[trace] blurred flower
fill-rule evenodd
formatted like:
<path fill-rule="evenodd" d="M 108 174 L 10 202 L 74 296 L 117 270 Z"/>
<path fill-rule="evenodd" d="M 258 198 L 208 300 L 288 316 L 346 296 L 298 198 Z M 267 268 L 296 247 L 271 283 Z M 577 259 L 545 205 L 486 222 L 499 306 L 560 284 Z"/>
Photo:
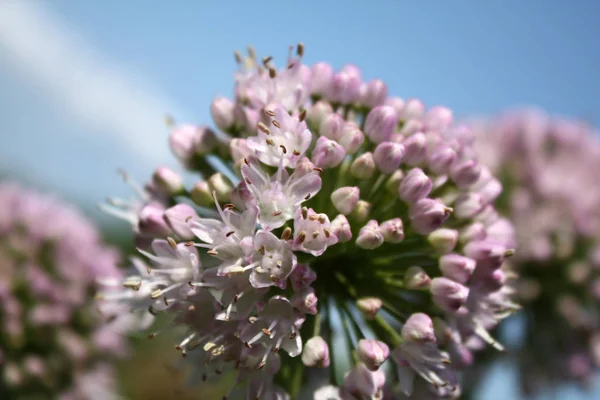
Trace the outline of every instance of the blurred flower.
<path fill-rule="evenodd" d="M 511 262 L 520 278 L 512 283 L 528 312 L 523 313 L 525 328 L 523 351 L 518 352 L 521 371 L 521 382 L 524 393 L 534 393 L 546 386 L 552 386 L 569 381 L 585 384 L 592 379 L 594 368 L 599 365 L 597 339 L 600 334 L 600 314 L 598 310 L 600 273 L 600 188 L 598 181 L 600 166 L 600 143 L 597 131 L 585 123 L 551 116 L 535 108 L 511 112 L 494 119 L 474 121 L 472 125 L 477 135 L 477 152 L 493 174 L 504 178 L 502 185 L 505 191 L 499 192 L 500 183 L 490 175 L 476 186 L 485 199 L 498 197 L 501 212 L 514 222 L 518 250 Z M 487 232 L 497 238 L 512 235 L 513 227 L 497 221 Z M 487 284 L 498 285 L 507 278 L 499 276 Z M 473 209 L 466 200 L 464 209 Z"/>
<path fill-rule="evenodd" d="M 17 398 L 106 399 L 115 397 L 114 371 L 108 361 L 126 353 L 127 345 L 123 334 L 129 327 L 127 320 L 115 317 L 124 310 L 96 309 L 90 300 L 100 280 L 122 280 L 118 267 L 119 255 L 115 250 L 104 245 L 96 228 L 75 209 L 50 196 L 37 193 L 14 184 L 1 183 L 0 191 L 0 386 L 10 398 Z"/>
<path fill-rule="evenodd" d="M 287 398 L 282 389 L 295 397 L 303 381 L 305 367 L 326 368 L 341 349 L 332 345 L 336 324 L 332 314 L 333 303 L 343 318 L 346 335 L 358 352 L 357 362 L 337 384 L 317 392 L 315 398 L 379 399 L 389 389 L 382 366 L 390 354 L 401 371 L 402 392 L 410 396 L 414 384 L 444 398 L 460 393 L 451 362 L 458 347 L 465 355 L 487 343 L 502 348 L 487 332 L 516 308 L 504 284 L 489 285 L 503 269 L 503 260 L 514 253 L 512 235 L 486 235 L 500 221 L 491 200 L 482 200 L 478 210 L 469 203 L 482 179 L 492 179 L 476 160 L 466 129 L 452 125 L 452 111 L 442 106 L 427 111 L 420 101 L 387 98 L 387 87 L 380 81 L 363 82 L 359 68 L 349 64 L 337 72 L 323 62 L 310 68 L 302 63 L 304 45 L 291 49 L 284 68 L 276 68 L 272 56 L 259 62 L 252 48 L 247 58 L 235 53 L 241 70 L 235 75 L 235 101 L 220 98 L 213 103 L 215 125 L 224 131 L 216 134 L 221 159 L 232 171 L 201 161 L 205 154 L 194 152 L 194 162 L 185 164 L 205 176 L 188 192 L 177 185 L 163 185 L 177 190 L 157 190 L 152 182 L 139 192 L 141 200 L 133 205 L 112 200 L 113 212 L 131 221 L 141 254 L 149 260 L 138 265 L 138 273 L 125 279 L 123 291 L 110 298 L 152 314 L 170 314 L 174 326 L 184 327 L 187 332 L 175 348 L 194 360 L 195 382 L 216 378 L 226 370 L 236 370 L 237 384 L 232 391 L 245 389 L 247 399 Z M 225 190 L 213 189 L 210 177 L 217 173 L 238 179 L 221 183 Z M 443 320 L 444 330 L 440 338 L 434 334 L 432 318 Z M 468 203 L 460 215 L 453 213 L 458 200 Z M 193 202 L 203 208 L 181 210 L 181 205 Z M 211 194 L 215 209 L 206 209 Z M 181 159 L 179 146 L 174 154 Z"/>

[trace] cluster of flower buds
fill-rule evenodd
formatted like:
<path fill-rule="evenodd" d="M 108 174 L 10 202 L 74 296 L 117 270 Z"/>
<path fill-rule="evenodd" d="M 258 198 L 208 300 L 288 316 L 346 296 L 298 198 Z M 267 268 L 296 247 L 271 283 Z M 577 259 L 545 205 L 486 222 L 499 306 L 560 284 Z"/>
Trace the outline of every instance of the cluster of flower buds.
<path fill-rule="evenodd" d="M 440 106 L 427 109 L 421 101 L 388 96 L 387 86 L 379 80 L 364 81 L 357 66 L 348 65 L 337 71 L 324 62 L 309 66 L 302 63 L 304 45 L 292 48 L 283 67 L 277 69 L 271 56 L 259 61 L 251 48 L 247 57 L 236 53 L 235 99 L 216 98 L 210 107 L 217 133 L 206 127 L 174 126 L 170 145 L 185 167 L 203 176 L 191 189 L 183 187 L 181 178 L 166 168 L 159 168 L 134 205 L 113 200 L 107 209 L 132 223 L 140 251 L 149 261 L 138 265 L 139 272 L 125 279 L 125 289 L 110 298 L 153 313 L 167 313 L 188 332 L 176 347 L 182 354 L 200 358 L 195 364 L 197 380 L 207 380 L 229 369 L 237 369 L 237 390 L 246 390 L 247 399 L 286 399 L 284 390 L 295 397 L 303 383 L 303 368 L 349 369 L 345 377 L 316 393 L 315 398 L 379 399 L 395 385 L 381 367 L 390 355 L 399 373 L 400 390 L 409 397 L 415 384 L 435 397 L 457 397 L 460 391 L 453 371 L 472 362 L 472 352 L 488 344 L 501 349 L 488 331 L 517 308 L 506 285 L 505 258 L 513 254 L 512 225 L 497 215 L 493 202 L 502 189 L 496 179 L 475 159 L 469 129 L 453 125 L 451 110 Z M 335 362 L 341 350 L 331 345 L 341 328 L 340 319 L 355 366 Z M 212 164 L 206 152 L 210 147 L 222 162 Z M 482 186 L 500 188 L 494 193 L 481 191 Z"/>
<path fill-rule="evenodd" d="M 100 313 L 89 300 L 96 290 L 98 280 L 122 280 L 118 267 L 119 253 L 101 243 L 99 234 L 93 225 L 75 210 L 54 198 L 31 191 L 14 184 L 2 183 L 0 187 L 0 392 L 3 398 L 56 398 L 67 399 L 114 398 L 114 385 L 110 361 L 126 352 L 127 344 L 124 334 L 126 321 L 120 318 L 108 323 L 105 319 L 113 319 L 111 315 Z M 102 385 L 102 392 L 90 392 L 95 385 Z M 106 397 L 99 397 L 100 393 L 106 393 Z"/>
<path fill-rule="evenodd" d="M 511 263 L 520 278 L 513 283 L 522 303 L 530 310 L 523 315 L 526 331 L 522 345 L 527 351 L 521 352 L 520 364 L 523 390 L 528 393 L 569 381 L 585 383 L 591 379 L 595 368 L 600 365 L 600 313 L 597 306 L 600 299 L 600 188 L 598 184 L 598 172 L 600 168 L 600 140 L 597 132 L 586 123 L 550 116 L 537 109 L 524 109 L 510 112 L 494 119 L 474 121 L 472 125 L 477 137 L 477 151 L 493 172 L 506 178 L 500 204 L 502 213 L 514 220 L 518 251 Z"/>

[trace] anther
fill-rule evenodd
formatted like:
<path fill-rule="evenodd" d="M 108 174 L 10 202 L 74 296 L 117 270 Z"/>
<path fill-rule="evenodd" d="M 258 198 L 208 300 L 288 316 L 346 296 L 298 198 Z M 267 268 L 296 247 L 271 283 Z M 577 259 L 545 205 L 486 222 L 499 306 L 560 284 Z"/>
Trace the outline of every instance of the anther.
<path fill-rule="evenodd" d="M 280 128 L 281 128 L 281 127 L 280 123 L 276 120 L 272 120 L 272 123 L 275 127 Z"/>
<path fill-rule="evenodd" d="M 268 135 L 270 134 L 270 130 L 264 123 L 259 121 L 257 125 L 257 128 L 263 132 Z"/>
<path fill-rule="evenodd" d="M 272 216 L 278 216 L 282 214 L 282 211 L 276 211 L 272 213 Z"/>
<path fill-rule="evenodd" d="M 275 113 L 273 110 L 267 110 L 269 109 L 265 110 L 265 112 L 268 116 L 275 117 L 276 114 Z"/>
<path fill-rule="evenodd" d="M 167 241 L 168 243 L 172 248 L 176 250 L 177 248 L 177 244 L 173 238 L 169 237 L 167 237 Z"/>
<path fill-rule="evenodd" d="M 283 145 L 278 146 L 282 149 L 283 153 L 283 154 L 287 154 L 287 150 L 285 146 Z"/>

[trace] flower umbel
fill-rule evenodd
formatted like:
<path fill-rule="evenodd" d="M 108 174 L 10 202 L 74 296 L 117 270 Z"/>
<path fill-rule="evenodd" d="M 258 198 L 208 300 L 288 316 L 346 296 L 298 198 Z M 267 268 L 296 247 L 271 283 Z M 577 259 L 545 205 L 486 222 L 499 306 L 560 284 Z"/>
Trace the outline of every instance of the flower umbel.
<path fill-rule="evenodd" d="M 487 237 L 487 232 L 497 221 L 492 199 L 483 201 L 479 210 L 464 204 L 490 174 L 478 164 L 464 130 L 452 125 L 451 110 L 440 106 L 427 111 L 421 102 L 388 97 L 386 85 L 380 80 L 364 82 L 357 66 L 347 65 L 338 72 L 323 62 L 310 68 L 302 63 L 303 44 L 290 53 L 284 68 L 276 69 L 270 56 L 259 62 L 251 49 L 247 58 L 236 55 L 241 70 L 235 75 L 235 100 L 216 99 L 211 110 L 222 133 L 217 135 L 222 163 L 233 170 L 223 175 L 238 177 L 227 200 L 206 179 L 195 184 L 189 197 L 200 206 L 207 207 L 212 196 L 217 212 L 187 209 L 188 215 L 180 211 L 187 191 L 145 191 L 141 210 L 153 203 L 153 212 L 162 212 L 169 224 L 140 224 L 139 211 L 127 214 L 137 235 L 151 240 L 140 241 L 140 249 L 153 265 L 129 282 L 134 294 L 119 298 L 141 308 L 172 315 L 176 325 L 186 326 L 188 334 L 177 347 L 185 354 L 199 353 L 203 364 L 195 364 L 204 380 L 219 374 L 226 368 L 237 370 L 239 386 L 245 385 L 247 399 L 281 398 L 280 386 L 296 397 L 302 384 L 304 366 L 322 368 L 334 363 L 338 389 L 327 390 L 344 398 L 380 399 L 387 388 L 383 365 L 389 354 L 404 372 L 401 389 L 410 395 L 413 378 L 422 379 L 439 397 L 460 393 L 443 346 L 461 345 L 468 352 L 477 340 L 497 344 L 487 332 L 509 313 L 502 285 L 485 285 L 502 269 L 504 258 L 513 254 L 512 238 Z M 456 342 L 442 341 L 413 327 L 435 318 L 444 319 Z M 356 366 L 339 364 L 339 346 L 331 346 L 341 327 L 348 346 L 357 348 Z M 208 177 L 220 172 L 195 151 L 193 163 L 185 163 Z M 458 217 L 453 210 L 460 205 L 464 211 Z M 478 224 L 478 234 L 472 234 L 471 225 Z"/>

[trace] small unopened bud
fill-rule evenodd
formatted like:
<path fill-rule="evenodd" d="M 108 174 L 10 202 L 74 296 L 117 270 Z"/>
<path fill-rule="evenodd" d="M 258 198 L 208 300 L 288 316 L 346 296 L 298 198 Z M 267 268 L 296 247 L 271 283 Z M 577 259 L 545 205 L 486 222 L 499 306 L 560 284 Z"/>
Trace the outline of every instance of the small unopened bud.
<path fill-rule="evenodd" d="M 355 154 L 358 150 L 363 144 L 365 139 L 365 136 L 356 123 L 350 121 L 345 123 L 340 134 L 339 141 L 340 145 L 346 150 L 346 154 Z"/>
<path fill-rule="evenodd" d="M 396 195 L 398 194 L 400 182 L 404 179 L 404 173 L 401 169 L 397 169 L 399 170 L 394 171 L 387 180 L 385 184 L 385 188 L 387 192 L 391 194 Z"/>
<path fill-rule="evenodd" d="M 191 221 L 197 220 L 199 218 L 194 208 L 187 204 L 182 203 L 169 208 L 164 213 L 164 219 L 168 224 L 169 226 L 178 237 L 184 240 L 190 240 L 195 236 L 191 230 Z"/>
<path fill-rule="evenodd" d="M 373 154 L 375 163 L 381 172 L 385 174 L 391 174 L 401 165 L 405 150 L 403 144 L 386 141 L 379 144 L 376 148 Z"/>
<path fill-rule="evenodd" d="M 457 157 L 455 150 L 448 146 L 444 145 L 438 145 L 436 149 L 430 153 L 427 160 L 429 168 L 431 169 L 431 171 L 437 174 L 445 174 L 449 172 L 450 168 L 454 163 Z"/>
<path fill-rule="evenodd" d="M 329 353 L 329 349 L 326 341 L 322 337 L 318 336 L 314 336 L 308 340 L 304 346 L 301 359 L 304 365 L 308 367 L 325 368 L 329 366 L 330 362 Z"/>
<path fill-rule="evenodd" d="M 432 280 L 430 289 L 432 294 L 432 298 L 435 304 L 445 311 L 452 312 L 456 311 L 465 304 L 469 293 L 469 289 L 461 284 L 444 277 L 437 277 Z"/>
<path fill-rule="evenodd" d="M 179 160 L 187 166 L 189 166 L 195 155 L 205 154 L 213 150 L 217 143 L 216 137 L 213 131 L 209 128 L 205 126 L 182 125 L 175 128 L 169 135 L 169 144 L 172 151 Z"/>
<path fill-rule="evenodd" d="M 344 104 L 349 104 L 354 102 L 358 98 L 361 81 L 360 74 L 356 75 L 356 71 L 347 70 L 343 70 L 338 73 L 334 74 L 328 86 L 327 94 L 327 98 L 335 102 L 338 102 Z"/>
<path fill-rule="evenodd" d="M 434 248 L 437 253 L 442 254 L 446 254 L 450 252 L 455 248 L 458 241 L 459 232 L 456 230 L 444 228 L 441 228 L 434 231 L 428 235 L 428 241 Z"/>
<path fill-rule="evenodd" d="M 389 347 L 384 343 L 380 341 L 371 339 L 361 339 L 358 344 L 357 353 L 359 360 L 364 363 L 369 370 L 374 371 L 378 370 L 381 365 L 386 361 L 390 354 Z"/>
<path fill-rule="evenodd" d="M 349 242 L 352 238 L 352 234 L 350 225 L 346 217 L 340 214 L 334 218 L 334 219 L 331 223 L 331 231 L 333 235 L 337 236 L 339 242 L 342 243 Z"/>
<path fill-rule="evenodd" d="M 298 264 L 290 276 L 290 280 L 294 291 L 297 292 L 308 287 L 316 280 L 317 276 L 315 272 L 306 264 Z"/>
<path fill-rule="evenodd" d="M 384 241 L 390 243 L 401 243 L 404 239 L 403 221 L 399 218 L 395 218 L 383 222 L 380 227 L 384 238 Z"/>
<path fill-rule="evenodd" d="M 446 107 L 440 106 L 435 106 L 428 110 L 424 118 L 428 131 L 442 131 L 449 127 L 452 123 L 453 119 L 453 114 L 451 110 Z"/>
<path fill-rule="evenodd" d="M 370 320 L 374 319 L 378 312 L 382 306 L 382 300 L 378 298 L 374 297 L 368 297 L 362 298 L 357 300 L 357 306 L 359 310 L 363 313 L 366 319 Z"/>
<path fill-rule="evenodd" d="M 233 189 L 233 187 L 229 180 L 221 173 L 216 173 L 209 177 L 207 182 L 210 190 L 212 192 L 214 191 L 219 202 L 225 202 L 229 201 L 230 195 Z"/>
<path fill-rule="evenodd" d="M 363 363 L 359 363 L 349 370 L 344 377 L 343 387 L 341 391 L 343 399 L 377 399 L 382 398 L 382 394 L 386 379 L 383 370 L 370 371 Z M 352 395 L 346 396 L 345 394 L 349 393 Z"/>
<path fill-rule="evenodd" d="M 425 106 L 422 101 L 412 98 L 406 100 L 403 108 L 400 114 L 400 118 L 403 120 L 420 119 L 425 113 Z"/>
<path fill-rule="evenodd" d="M 342 116 L 338 114 L 334 113 L 330 113 L 323 118 L 321 123 L 319 127 L 319 134 L 333 140 L 337 141 L 340 139 L 343 127 L 345 122 Z"/>
<path fill-rule="evenodd" d="M 476 260 L 456 254 L 448 254 L 441 257 L 439 261 L 439 268 L 444 276 L 456 282 L 464 284 L 469 280 L 475 269 L 476 265 Z"/>
<path fill-rule="evenodd" d="M 152 181 L 156 188 L 166 195 L 170 196 L 174 196 L 179 194 L 184 190 L 182 177 L 174 171 L 166 167 L 159 167 L 154 172 Z"/>
<path fill-rule="evenodd" d="M 319 129 L 321 125 L 327 116 L 333 113 L 333 109 L 330 103 L 322 100 L 318 101 L 309 108 L 307 112 L 307 121 L 310 126 L 314 129 Z"/>
<path fill-rule="evenodd" d="M 210 109 L 212 118 L 218 128 L 224 131 L 227 131 L 235 125 L 235 105 L 230 99 L 223 97 L 218 97 L 213 100 Z"/>
<path fill-rule="evenodd" d="M 483 223 L 479 222 L 475 222 L 460 230 L 459 241 L 464 244 L 473 241 L 480 241 L 485 239 L 487 234 L 486 229 Z"/>
<path fill-rule="evenodd" d="M 326 63 L 315 63 L 311 68 L 311 90 L 312 94 L 321 95 L 328 93 L 331 82 L 334 72 L 332 66 Z"/>
<path fill-rule="evenodd" d="M 513 254 L 514 250 L 505 248 L 506 246 L 486 240 L 481 241 L 469 242 L 464 249 L 464 254 L 468 257 L 473 259 L 491 268 L 499 268 L 502 264 L 505 258 Z"/>
<path fill-rule="evenodd" d="M 458 218 L 465 219 L 470 219 L 474 217 L 483 210 L 487 203 L 479 193 L 471 192 L 466 193 L 461 193 L 455 201 L 454 206 L 455 214 Z"/>
<path fill-rule="evenodd" d="M 424 289 L 430 287 L 431 279 L 428 275 L 424 270 L 424 269 L 418 266 L 411 266 L 405 271 L 404 280 L 404 284 L 407 289 L 413 290 L 417 290 Z"/>
<path fill-rule="evenodd" d="M 291 303 L 299 312 L 315 315 L 317 312 L 318 303 L 318 299 L 312 287 L 308 287 L 296 293 L 292 296 Z"/>
<path fill-rule="evenodd" d="M 368 107 L 373 107 L 384 104 L 386 100 L 388 93 L 388 89 L 385 83 L 378 79 L 374 79 L 365 85 L 364 91 L 361 91 L 361 103 Z"/>
<path fill-rule="evenodd" d="M 366 152 L 360 156 L 355 159 L 352 163 L 350 167 L 350 171 L 351 175 L 359 179 L 368 179 L 372 177 L 375 171 L 375 163 L 373 155 L 371 152 Z"/>
<path fill-rule="evenodd" d="M 420 132 L 418 132 L 407 138 L 402 142 L 405 148 L 404 162 L 409 165 L 414 166 L 418 165 L 424 162 L 426 157 L 427 151 L 427 140 L 424 134 Z"/>
<path fill-rule="evenodd" d="M 350 215 L 351 219 L 355 220 L 359 223 L 365 222 L 370 214 L 372 206 L 369 202 L 363 200 L 359 200 L 356 206 Z"/>
<path fill-rule="evenodd" d="M 419 168 L 412 168 L 400 183 L 398 192 L 401 199 L 408 203 L 414 203 L 421 199 L 427 197 L 433 188 L 433 184 L 430 178 Z"/>
<path fill-rule="evenodd" d="M 409 341 L 424 342 L 435 342 L 436 339 L 434 331 L 433 322 L 429 316 L 423 313 L 415 313 L 408 318 L 401 330 L 402 339 Z"/>
<path fill-rule="evenodd" d="M 364 131 L 371 141 L 375 143 L 380 143 L 389 140 L 398 123 L 398 115 L 395 109 L 390 106 L 382 105 L 373 108 L 366 117 Z"/>
<path fill-rule="evenodd" d="M 214 201 L 212 197 L 211 190 L 207 182 L 202 180 L 196 183 L 191 190 L 190 195 L 193 202 L 200 206 L 206 206 L 212 204 Z"/>
<path fill-rule="evenodd" d="M 357 246 L 362 248 L 371 250 L 377 248 L 383 244 L 384 240 L 381 230 L 376 220 L 370 220 L 365 226 L 360 229 L 356 242 Z"/>
<path fill-rule="evenodd" d="M 355 207 L 360 197 L 360 191 L 358 187 L 343 187 L 334 191 L 331 195 L 331 200 L 335 207 L 341 214 L 346 215 L 350 214 Z"/>
<path fill-rule="evenodd" d="M 459 163 L 451 168 L 450 176 L 459 188 L 465 188 L 475 183 L 479 178 L 481 171 L 481 167 L 476 161 L 472 160 L 468 160 Z"/>
<path fill-rule="evenodd" d="M 427 198 L 423 198 L 411 206 L 409 210 L 409 216 L 412 228 L 419 234 L 428 234 L 439 228 L 447 219 L 452 211 L 452 209 L 447 207 L 439 201 Z"/>
<path fill-rule="evenodd" d="M 141 209 L 138 215 L 138 225 L 139 233 L 146 236 L 157 237 L 164 237 L 171 234 L 171 230 L 164 218 L 163 219 L 165 209 L 160 203 L 149 203 Z"/>
<path fill-rule="evenodd" d="M 317 167 L 325 169 L 337 167 L 342 162 L 345 156 L 345 150 L 340 144 L 323 136 L 321 136 L 317 141 L 314 149 L 312 153 L 312 161 Z"/>
<path fill-rule="evenodd" d="M 235 186 L 232 191 L 230 195 L 230 200 L 233 205 L 238 209 L 242 211 L 246 209 L 246 206 L 252 197 L 250 192 L 247 187 L 246 182 L 242 180 L 242 181 Z"/>

